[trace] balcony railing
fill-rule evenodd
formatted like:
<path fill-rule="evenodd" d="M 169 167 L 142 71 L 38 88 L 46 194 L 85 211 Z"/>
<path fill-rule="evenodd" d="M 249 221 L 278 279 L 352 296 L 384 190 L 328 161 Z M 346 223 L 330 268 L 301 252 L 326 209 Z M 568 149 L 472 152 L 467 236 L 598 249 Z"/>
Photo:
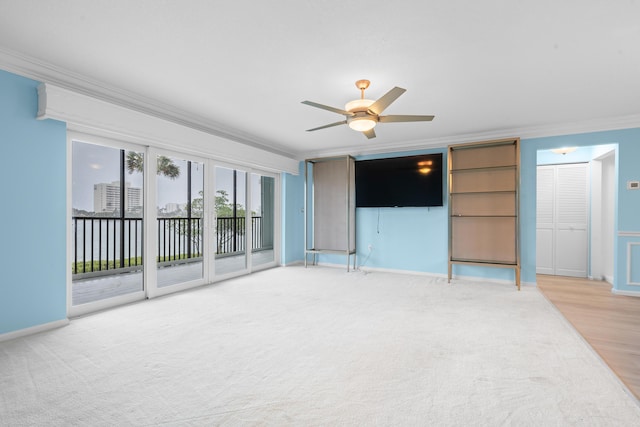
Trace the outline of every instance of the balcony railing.
<path fill-rule="evenodd" d="M 72 217 L 73 239 L 73 258 L 72 273 L 93 276 L 116 273 L 132 270 L 141 270 L 143 262 L 143 218 Z M 157 261 L 164 265 L 192 262 L 202 258 L 202 218 L 157 218 L 158 246 L 156 256 Z M 216 226 L 216 256 L 225 256 L 243 253 L 245 249 L 245 217 L 219 217 Z M 253 216 L 251 222 L 252 250 L 270 249 L 264 246 L 262 216 Z"/>

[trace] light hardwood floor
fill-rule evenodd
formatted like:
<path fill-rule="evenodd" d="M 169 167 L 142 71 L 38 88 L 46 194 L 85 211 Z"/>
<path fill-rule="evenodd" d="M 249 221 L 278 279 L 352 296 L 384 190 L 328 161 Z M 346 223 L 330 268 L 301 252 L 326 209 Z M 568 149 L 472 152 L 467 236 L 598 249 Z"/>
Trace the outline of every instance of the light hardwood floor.
<path fill-rule="evenodd" d="M 611 285 L 605 282 L 559 276 L 537 275 L 537 284 L 542 293 L 549 299 L 610 367 L 634 395 L 640 400 L 640 298 L 611 294 Z"/>

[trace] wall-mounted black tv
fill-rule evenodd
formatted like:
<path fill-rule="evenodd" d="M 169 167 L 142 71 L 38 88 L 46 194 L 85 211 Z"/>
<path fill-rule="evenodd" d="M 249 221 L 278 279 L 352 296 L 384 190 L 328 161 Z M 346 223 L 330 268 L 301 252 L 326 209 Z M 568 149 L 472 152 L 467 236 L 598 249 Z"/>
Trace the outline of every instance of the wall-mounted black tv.
<path fill-rule="evenodd" d="M 443 206 L 443 157 L 441 153 L 412 156 L 371 160 L 355 161 L 356 207 L 420 207 Z"/>

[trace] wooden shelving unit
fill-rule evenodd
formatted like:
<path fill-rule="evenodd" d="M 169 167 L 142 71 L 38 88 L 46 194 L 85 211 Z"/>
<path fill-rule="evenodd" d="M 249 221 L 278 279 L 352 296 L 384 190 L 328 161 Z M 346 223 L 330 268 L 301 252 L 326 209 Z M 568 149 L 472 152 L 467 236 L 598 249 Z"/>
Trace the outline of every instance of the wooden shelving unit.
<path fill-rule="evenodd" d="M 317 254 L 342 254 L 346 256 L 347 271 L 349 271 L 350 260 L 353 255 L 353 268 L 356 269 L 355 218 L 355 159 L 349 155 L 340 157 L 307 159 L 305 165 L 305 266 L 307 266 L 308 258 L 311 254 L 315 265 Z"/>
<path fill-rule="evenodd" d="M 449 246 L 448 279 L 452 279 L 452 268 L 454 264 L 475 265 L 514 269 L 516 286 L 520 289 L 520 262 L 518 234 L 519 226 L 519 138 L 507 139 L 449 146 L 448 153 L 449 192 Z"/>

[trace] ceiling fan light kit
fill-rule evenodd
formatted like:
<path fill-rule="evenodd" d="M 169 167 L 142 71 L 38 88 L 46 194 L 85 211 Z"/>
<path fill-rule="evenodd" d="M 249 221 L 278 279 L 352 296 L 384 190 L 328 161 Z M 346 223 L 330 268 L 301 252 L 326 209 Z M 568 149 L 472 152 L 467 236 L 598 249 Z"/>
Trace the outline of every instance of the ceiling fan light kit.
<path fill-rule="evenodd" d="M 556 154 L 560 154 L 565 155 L 569 153 L 571 153 L 577 150 L 577 147 L 560 147 L 562 148 L 552 149 L 551 150 L 552 152 Z"/>
<path fill-rule="evenodd" d="M 404 122 L 427 121 L 433 120 L 434 116 L 430 115 L 417 116 L 415 115 L 397 115 L 379 116 L 383 111 L 401 95 L 407 90 L 396 86 L 376 101 L 369 100 L 364 98 L 364 91 L 371 85 L 369 80 L 363 79 L 356 81 L 356 86 L 361 92 L 361 98 L 348 102 L 345 106 L 344 110 L 309 101 L 303 101 L 302 103 L 311 106 L 344 115 L 346 120 L 306 130 L 309 131 L 314 131 L 344 124 L 347 124 L 351 129 L 362 132 L 369 139 L 377 137 L 373 129 L 378 122 Z"/>

